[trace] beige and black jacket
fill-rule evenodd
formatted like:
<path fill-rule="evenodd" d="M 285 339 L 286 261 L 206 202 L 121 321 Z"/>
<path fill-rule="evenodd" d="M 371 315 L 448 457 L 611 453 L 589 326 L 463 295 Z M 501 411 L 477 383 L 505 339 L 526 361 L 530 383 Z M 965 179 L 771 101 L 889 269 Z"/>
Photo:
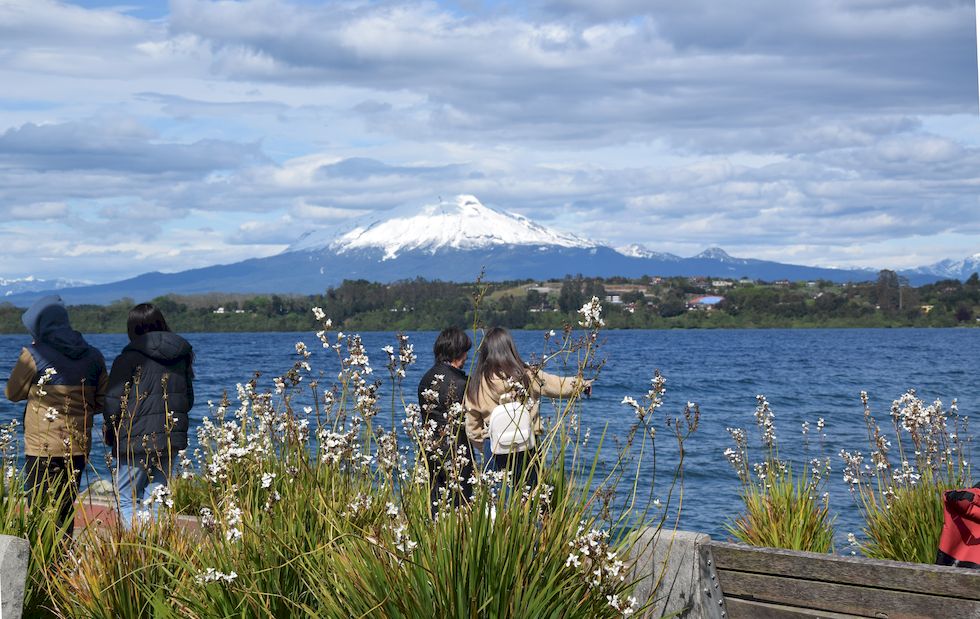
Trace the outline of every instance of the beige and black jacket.
<path fill-rule="evenodd" d="M 101 413 L 104 407 L 108 376 L 102 354 L 87 343 L 79 333 L 71 329 L 66 309 L 58 297 L 47 297 L 34 305 L 22 318 L 35 340 L 22 350 L 6 384 L 6 397 L 13 402 L 26 401 L 23 420 L 25 439 L 25 454 L 29 456 L 54 457 L 87 456 L 90 450 L 92 425 L 95 413 Z"/>

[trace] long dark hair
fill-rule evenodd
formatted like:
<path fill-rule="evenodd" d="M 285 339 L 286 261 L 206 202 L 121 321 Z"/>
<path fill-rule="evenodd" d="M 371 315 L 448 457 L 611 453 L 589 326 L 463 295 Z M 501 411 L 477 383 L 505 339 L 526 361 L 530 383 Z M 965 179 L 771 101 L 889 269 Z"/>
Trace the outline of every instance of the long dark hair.
<path fill-rule="evenodd" d="M 128 314 L 127 325 L 127 330 L 130 341 L 134 340 L 140 336 L 153 331 L 171 331 L 160 309 L 149 303 L 141 303 L 132 308 Z"/>
<path fill-rule="evenodd" d="M 511 379 L 527 388 L 531 385 L 527 373 L 527 367 L 521 358 L 511 335 L 507 329 L 500 327 L 494 327 L 487 332 L 478 349 L 476 367 L 467 387 L 467 394 L 470 400 L 478 402 L 481 384 L 494 378 Z"/>

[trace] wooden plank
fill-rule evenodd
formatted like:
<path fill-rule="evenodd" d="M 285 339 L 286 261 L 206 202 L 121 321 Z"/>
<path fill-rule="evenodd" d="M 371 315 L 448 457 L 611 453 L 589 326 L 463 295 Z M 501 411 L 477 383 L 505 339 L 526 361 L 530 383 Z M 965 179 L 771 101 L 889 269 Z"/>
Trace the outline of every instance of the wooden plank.
<path fill-rule="evenodd" d="M 938 617 L 980 618 L 980 601 L 952 599 L 946 597 L 817 581 L 807 581 L 796 578 L 722 570 L 718 570 L 718 577 L 726 601 L 731 598 L 739 598 L 802 608 L 873 617 L 886 617 L 890 619 L 914 619 Z"/>
<path fill-rule="evenodd" d="M 890 590 L 912 592 L 970 600 L 980 600 L 980 571 L 953 567 L 868 559 L 860 557 L 849 557 L 757 547 L 721 542 L 712 542 L 707 545 L 714 558 L 716 568 L 729 570 L 792 577 L 809 580 L 857 585 Z"/>
<path fill-rule="evenodd" d="M 855 615 L 816 610 L 735 598 L 728 598 L 726 602 L 726 608 L 729 619 L 864 619 L 859 615 Z"/>

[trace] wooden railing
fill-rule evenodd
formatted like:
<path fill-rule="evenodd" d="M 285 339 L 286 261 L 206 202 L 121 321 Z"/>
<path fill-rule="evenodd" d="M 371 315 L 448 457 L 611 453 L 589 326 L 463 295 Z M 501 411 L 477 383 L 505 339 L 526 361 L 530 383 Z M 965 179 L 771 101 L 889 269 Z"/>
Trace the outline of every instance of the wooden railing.
<path fill-rule="evenodd" d="M 636 596 L 644 600 L 656 586 L 654 605 L 646 610 L 645 617 L 675 616 L 681 619 L 836 619 L 860 617 L 882 619 L 980 619 L 980 570 L 783 550 L 712 541 L 708 535 L 682 531 L 659 531 L 648 529 L 639 535 L 633 554 L 633 572 L 637 582 Z"/>
<path fill-rule="evenodd" d="M 724 599 L 724 603 L 729 619 L 749 618 L 858 617 L 876 617 L 892 619 L 929 617 L 957 619 L 980 618 L 980 571 L 967 569 L 752 547 L 739 544 L 711 542 L 701 547 L 701 553 L 709 553 Z"/>

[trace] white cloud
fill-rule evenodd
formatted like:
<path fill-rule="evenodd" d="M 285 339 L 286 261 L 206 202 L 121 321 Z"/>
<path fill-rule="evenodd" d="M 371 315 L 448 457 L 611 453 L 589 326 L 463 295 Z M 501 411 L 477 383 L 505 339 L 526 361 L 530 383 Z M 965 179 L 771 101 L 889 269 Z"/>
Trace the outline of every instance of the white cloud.
<path fill-rule="evenodd" d="M 4 214 L 7 218 L 15 220 L 44 220 L 62 217 L 68 214 L 69 210 L 67 204 L 60 202 L 41 202 L 32 204 L 14 205 L 6 208 Z"/>
<path fill-rule="evenodd" d="M 975 130 L 957 125 L 975 121 L 977 83 L 973 3 L 963 0 L 888 0 L 719 3 L 713 0 L 559 0 L 451 10 L 435 2 L 331 2 L 174 0 L 160 19 L 123 9 L 90 9 L 49 0 L 0 2 L 0 81 L 19 86 L 0 95 L 0 203 L 3 276 L 21 275 L 33 252 L 67 277 L 97 279 L 149 270 L 174 270 L 274 252 L 308 228 L 341 225 L 404 205 L 424 205 L 440 195 L 474 193 L 490 205 L 520 212 L 553 226 L 620 245 L 638 241 L 660 250 L 690 254 L 720 244 L 734 254 L 824 264 L 893 264 L 946 251 L 935 239 L 980 232 L 980 143 Z M 24 245 L 14 237 L 42 232 L 48 241 Z M 98 244 L 78 242 L 79 233 L 100 239 Z"/>

